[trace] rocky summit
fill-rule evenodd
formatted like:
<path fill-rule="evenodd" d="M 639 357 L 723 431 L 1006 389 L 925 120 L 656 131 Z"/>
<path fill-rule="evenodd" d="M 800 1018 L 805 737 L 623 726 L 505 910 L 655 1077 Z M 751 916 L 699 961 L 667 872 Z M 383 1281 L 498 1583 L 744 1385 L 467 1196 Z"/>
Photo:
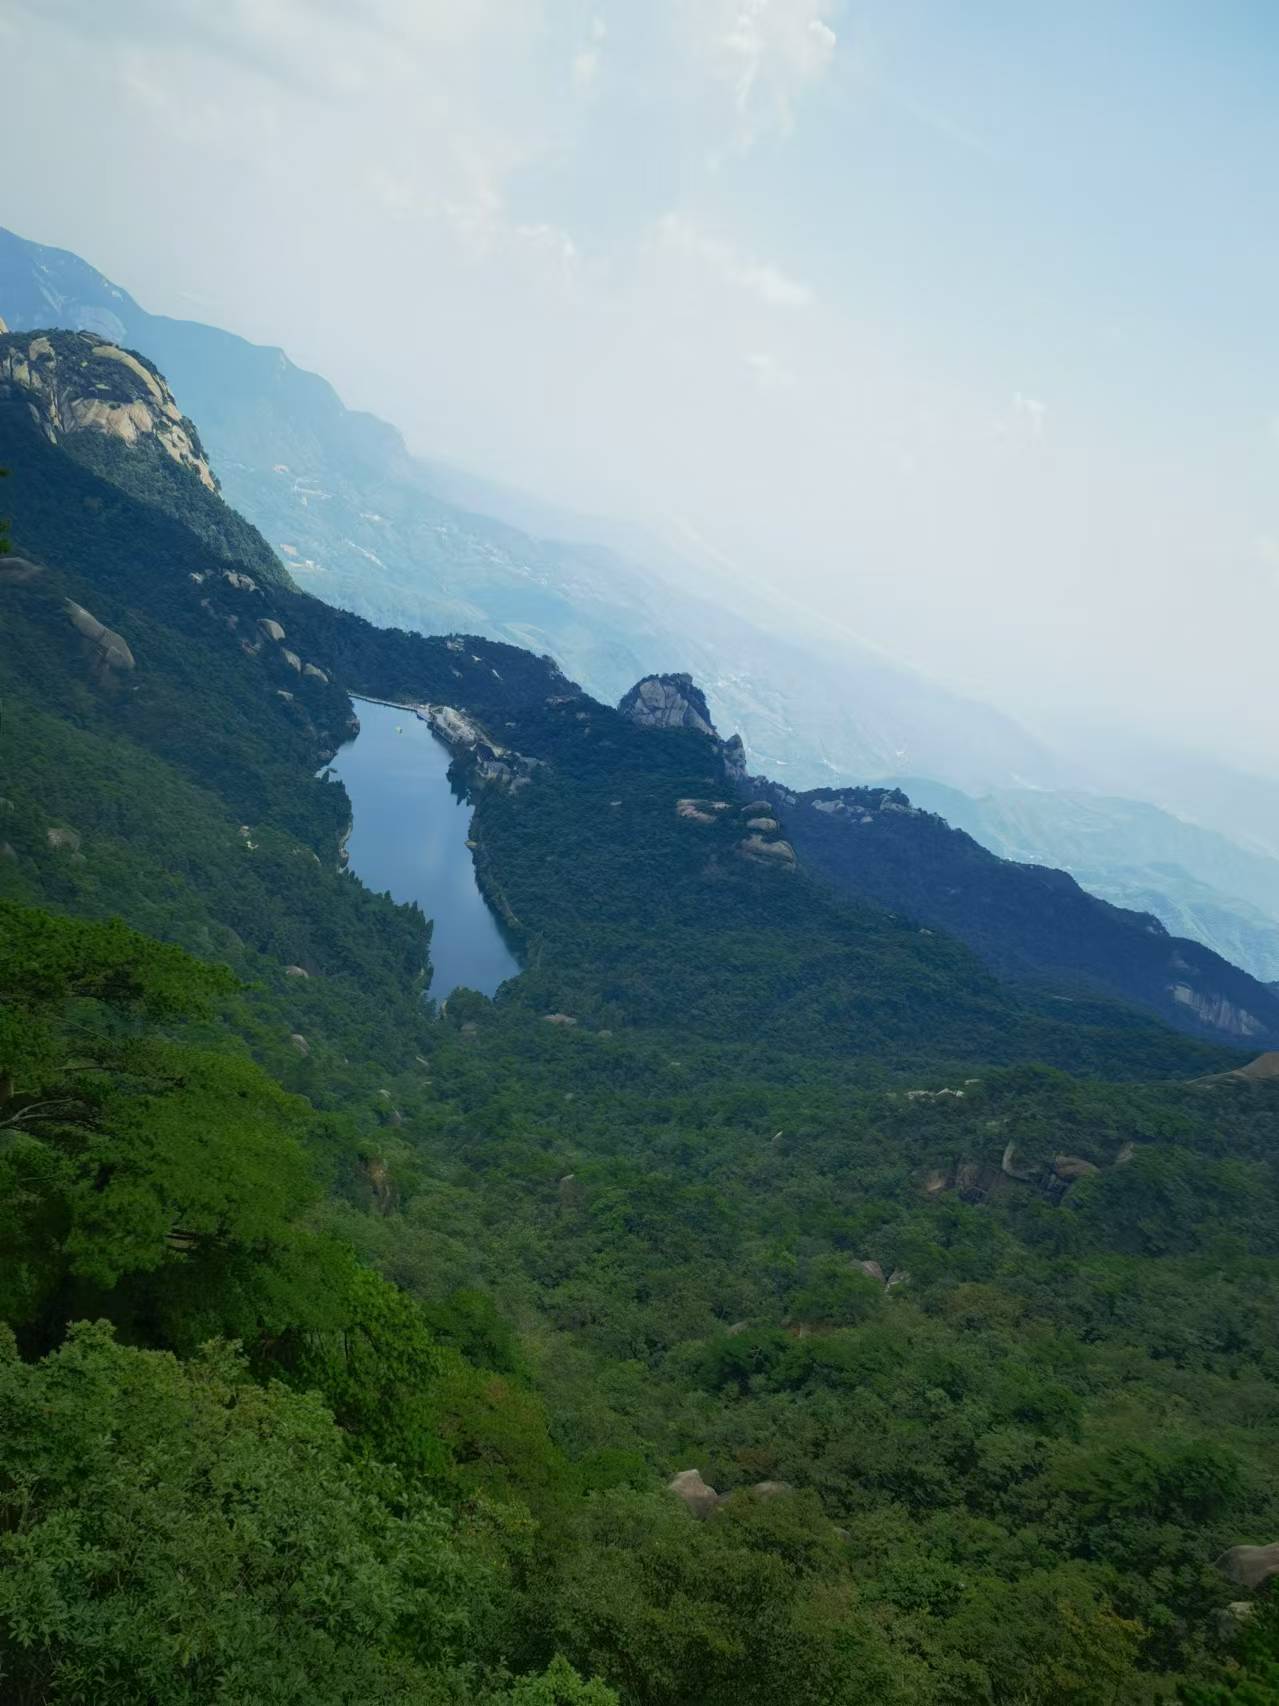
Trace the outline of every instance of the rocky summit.
<path fill-rule="evenodd" d="M 621 714 L 640 727 L 659 729 L 688 728 L 712 736 L 716 735 L 706 698 L 688 673 L 651 675 L 642 679 L 618 703 Z"/>

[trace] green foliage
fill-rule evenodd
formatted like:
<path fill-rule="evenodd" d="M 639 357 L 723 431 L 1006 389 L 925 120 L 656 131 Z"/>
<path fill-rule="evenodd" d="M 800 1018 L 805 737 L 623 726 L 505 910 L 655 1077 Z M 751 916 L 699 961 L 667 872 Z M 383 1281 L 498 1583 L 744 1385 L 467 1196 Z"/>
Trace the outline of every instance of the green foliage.
<path fill-rule="evenodd" d="M 1184 1684 L 1179 1697 L 1188 1706 L 1272 1706 L 1279 1697 L 1279 1596 L 1269 1590 L 1260 1601 L 1249 1607 L 1251 1614 L 1235 1640 L 1234 1649 L 1227 1657 L 1219 1680 Z"/>
<path fill-rule="evenodd" d="M 384 1473 L 365 1475 L 350 1463 L 332 1419 L 315 1398 L 256 1383 L 230 1351 L 211 1348 L 189 1361 L 119 1346 L 104 1326 L 83 1325 L 44 1363 L 24 1365 L 8 1350 L 0 1361 L 0 1672 L 14 1704 L 51 1700 L 112 1702 L 303 1702 L 307 1705 L 455 1699 L 446 1677 L 467 1655 L 486 1593 L 486 1569 L 439 1508 Z"/>

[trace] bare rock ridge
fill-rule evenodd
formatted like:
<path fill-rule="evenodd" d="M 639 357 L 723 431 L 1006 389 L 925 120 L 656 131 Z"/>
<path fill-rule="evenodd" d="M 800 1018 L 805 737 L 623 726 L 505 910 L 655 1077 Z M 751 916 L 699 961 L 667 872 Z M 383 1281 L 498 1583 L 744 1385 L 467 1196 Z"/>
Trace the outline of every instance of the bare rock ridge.
<path fill-rule="evenodd" d="M 190 470 L 211 493 L 218 487 L 193 423 L 183 416 L 162 376 L 140 357 L 89 334 L 80 333 L 59 337 L 57 348 L 49 336 L 23 337 L 8 335 L 0 352 L 0 393 L 19 389 L 37 427 L 52 444 L 85 433 L 117 438 L 129 447 L 152 441 L 172 462 Z"/>

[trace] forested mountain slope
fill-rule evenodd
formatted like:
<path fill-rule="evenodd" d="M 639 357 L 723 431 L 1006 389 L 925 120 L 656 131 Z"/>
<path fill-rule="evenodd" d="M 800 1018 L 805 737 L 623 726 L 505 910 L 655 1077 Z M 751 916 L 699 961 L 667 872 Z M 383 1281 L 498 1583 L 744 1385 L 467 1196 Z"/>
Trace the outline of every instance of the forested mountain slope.
<path fill-rule="evenodd" d="M 396 430 L 370 415 L 346 409 L 326 381 L 293 365 L 280 350 L 257 347 L 221 329 L 151 314 L 80 258 L 0 231 L 0 314 L 15 331 L 68 326 L 142 353 L 166 372 L 199 422 L 230 502 L 263 532 L 276 566 L 266 569 L 260 547 L 241 536 L 236 549 L 271 579 L 286 559 L 301 586 L 374 622 L 434 633 L 458 628 L 552 655 L 593 694 L 611 701 L 649 669 L 686 669 L 704 684 L 721 726 L 742 731 L 754 765 L 800 788 L 845 781 L 892 783 L 904 768 L 977 794 L 944 804 L 920 797 L 1000 854 L 1068 868 L 1089 891 L 1122 906 L 1154 911 L 1173 933 L 1200 940 L 1266 982 L 1279 975 L 1279 924 L 1273 927 L 1274 884 L 1258 895 L 1246 852 L 1217 834 L 1218 853 L 1196 861 L 1176 820 L 1135 802 L 1053 791 L 1086 771 L 1062 763 L 999 712 L 955 696 L 795 612 L 757 611 L 752 621 L 736 615 L 747 589 L 727 582 L 719 588 L 666 549 L 596 536 L 581 517 L 565 517 L 410 454 Z"/>
<path fill-rule="evenodd" d="M 92 458 L 45 431 L 12 380 L 0 403 L 0 457 L 15 554 L 0 561 L 0 1245 L 0 1305 L 14 1336 L 0 1352 L 0 1679 L 18 1702 L 370 1702 L 676 1706 L 1106 1706 L 1212 1693 L 1239 1655 L 1261 1675 L 1271 1623 L 1255 1619 L 1255 1654 L 1222 1632 L 1221 1611 L 1246 1592 L 1214 1565 L 1226 1547 L 1279 1535 L 1279 1204 L 1273 1079 L 1186 1082 L 1245 1060 L 1102 1000 L 1062 1004 L 1008 988 L 955 940 L 832 895 L 733 786 L 739 752 L 695 727 L 649 727 L 580 693 L 546 660 L 486 641 L 386 633 L 259 572 L 197 470 L 105 433 Z M 339 869 L 346 795 L 322 768 L 350 727 L 349 689 L 436 708 L 476 804 L 477 865 L 528 967 L 492 1001 L 462 991 L 439 1013 L 420 1000 L 428 923 Z M 52 336 L 46 362 L 101 361 Z"/>
<path fill-rule="evenodd" d="M 914 805 L 900 789 L 817 790 L 799 795 L 759 777 L 744 785 L 780 814 L 800 856 L 844 894 L 857 896 L 958 936 L 1003 976 L 1066 990 L 1101 992 L 1143 1005 L 1184 1029 L 1271 1046 L 1279 1036 L 1279 995 L 1195 941 L 1170 935 L 1153 915 L 1122 909 L 1085 892 L 1067 872 L 1000 858 L 936 814 Z"/>
<path fill-rule="evenodd" d="M 1192 937 L 1265 982 L 1279 981 L 1279 861 L 1260 847 L 1247 847 L 1219 832 L 1137 800 L 1105 795 L 1020 789 L 993 790 L 976 798 L 927 779 L 894 776 L 887 785 L 900 787 L 915 804 L 937 813 L 1003 858 L 1063 868 L 1090 892 L 1121 907 L 1154 912 L 1171 933 Z M 1212 802 L 1203 800 L 1198 808 L 1212 815 Z M 1247 792 L 1246 779 L 1240 779 L 1239 793 Z"/>

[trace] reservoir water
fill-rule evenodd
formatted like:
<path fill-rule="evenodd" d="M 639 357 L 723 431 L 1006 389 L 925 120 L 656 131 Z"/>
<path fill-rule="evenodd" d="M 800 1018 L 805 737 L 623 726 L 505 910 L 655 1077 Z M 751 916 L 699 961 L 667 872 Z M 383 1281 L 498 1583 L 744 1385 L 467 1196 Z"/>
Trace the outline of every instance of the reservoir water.
<path fill-rule="evenodd" d="M 478 888 L 468 838 L 472 809 L 455 795 L 448 780 L 449 752 L 413 712 L 372 702 L 356 700 L 362 731 L 334 759 L 332 767 L 344 783 L 352 803 L 353 826 L 348 845 L 350 867 L 371 890 L 388 893 L 398 902 L 416 901 L 432 922 L 430 995 L 440 1001 L 461 984 L 489 995 L 520 970 Z"/>

